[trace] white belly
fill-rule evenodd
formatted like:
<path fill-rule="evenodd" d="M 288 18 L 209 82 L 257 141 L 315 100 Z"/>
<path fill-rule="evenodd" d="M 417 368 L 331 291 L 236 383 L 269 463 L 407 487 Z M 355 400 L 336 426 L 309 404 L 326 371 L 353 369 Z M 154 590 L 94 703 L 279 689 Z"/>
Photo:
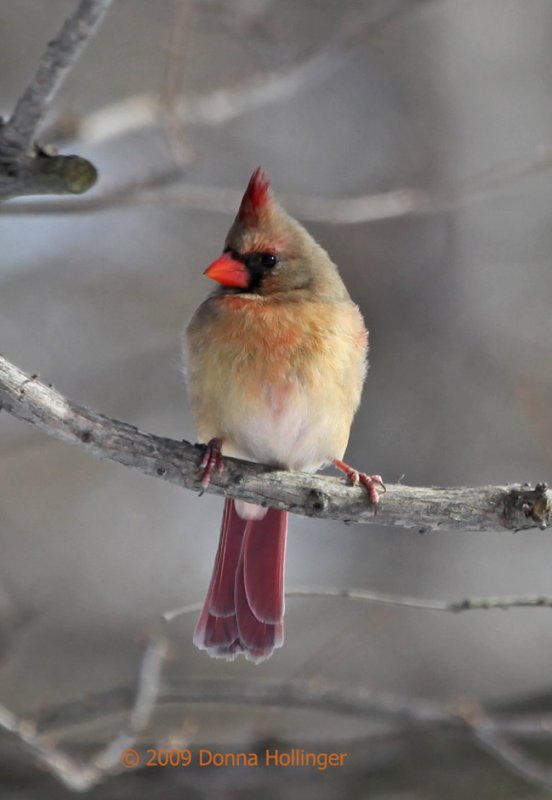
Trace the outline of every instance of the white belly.
<path fill-rule="evenodd" d="M 228 454 L 263 463 L 309 472 L 317 471 L 334 456 L 330 442 L 334 440 L 335 422 L 322 413 L 312 397 L 300 390 L 284 390 L 276 396 L 273 389 L 265 388 L 258 393 L 264 402 L 256 402 L 254 408 L 242 407 L 240 415 L 228 421 L 228 438 L 222 449 Z"/>

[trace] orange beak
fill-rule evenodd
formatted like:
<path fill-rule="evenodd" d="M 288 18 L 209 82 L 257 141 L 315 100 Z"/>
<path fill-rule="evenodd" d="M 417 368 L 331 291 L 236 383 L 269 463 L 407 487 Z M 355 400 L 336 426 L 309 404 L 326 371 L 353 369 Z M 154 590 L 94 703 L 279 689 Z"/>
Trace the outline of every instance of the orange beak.
<path fill-rule="evenodd" d="M 204 275 L 214 280 L 227 287 L 247 289 L 251 279 L 243 263 L 233 258 L 230 253 L 224 253 L 216 260 L 204 271 Z"/>

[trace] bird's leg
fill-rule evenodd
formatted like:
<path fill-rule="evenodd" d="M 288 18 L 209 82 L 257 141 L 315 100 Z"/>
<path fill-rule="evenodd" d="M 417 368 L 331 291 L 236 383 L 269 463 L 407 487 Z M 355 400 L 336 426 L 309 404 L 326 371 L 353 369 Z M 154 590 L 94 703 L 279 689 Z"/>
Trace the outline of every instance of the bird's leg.
<path fill-rule="evenodd" d="M 347 464 L 343 461 L 338 459 L 332 459 L 332 464 L 346 475 L 347 479 L 354 485 L 362 484 L 368 491 L 372 505 L 373 505 L 376 512 L 379 501 L 379 493 L 376 486 L 379 485 L 379 491 L 385 492 L 386 488 L 380 475 L 368 475 L 355 469 Z"/>
<path fill-rule="evenodd" d="M 208 487 L 215 472 L 222 472 L 224 465 L 222 454 L 222 439 L 218 438 L 212 438 L 205 446 L 205 451 L 202 460 L 200 464 L 200 468 L 203 472 L 201 482 L 202 489 L 201 494 Z"/>

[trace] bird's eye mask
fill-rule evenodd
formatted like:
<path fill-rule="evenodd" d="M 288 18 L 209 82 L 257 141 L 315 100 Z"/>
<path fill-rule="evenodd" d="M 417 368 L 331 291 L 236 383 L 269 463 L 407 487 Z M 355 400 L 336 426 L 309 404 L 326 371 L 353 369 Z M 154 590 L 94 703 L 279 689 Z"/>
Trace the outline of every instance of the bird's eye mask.
<path fill-rule="evenodd" d="M 220 257 L 213 262 L 204 272 L 206 276 L 229 288 L 251 289 L 258 284 L 265 273 L 276 266 L 278 262 L 278 258 L 275 254 L 267 252 L 253 252 L 242 255 L 227 248 Z"/>

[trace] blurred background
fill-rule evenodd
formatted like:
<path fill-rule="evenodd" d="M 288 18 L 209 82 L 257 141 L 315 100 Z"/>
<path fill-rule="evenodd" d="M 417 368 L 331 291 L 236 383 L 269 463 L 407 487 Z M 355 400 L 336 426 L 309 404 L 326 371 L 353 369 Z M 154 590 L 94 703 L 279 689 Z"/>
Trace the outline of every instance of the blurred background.
<path fill-rule="evenodd" d="M 371 368 L 348 451 L 348 461 L 387 480 L 417 485 L 476 485 L 545 480 L 552 475 L 550 406 L 552 401 L 551 239 L 552 164 L 552 5 L 546 0 L 344 0 L 233 0 L 117 0 L 53 104 L 41 141 L 91 159 L 100 172 L 95 210 L 16 215 L 16 202 L 3 206 L 0 218 L 0 342 L 3 355 L 77 401 L 159 435 L 195 440 L 180 362 L 182 331 L 193 311 L 211 288 L 201 272 L 218 254 L 250 173 L 259 163 L 269 172 L 276 193 L 331 254 L 370 328 Z M 548 696 L 552 655 L 552 611 L 544 609 L 446 615 L 319 597 L 287 600 L 285 646 L 263 665 L 212 660 L 191 645 L 195 613 L 161 627 L 162 612 L 204 598 L 219 534 L 222 499 L 194 494 L 75 450 L 2 413 L 0 417 L 0 609 L 3 622 L 0 703 L 31 717 L 65 701 L 136 681 L 145 636 L 162 628 L 172 655 L 164 670 L 175 678 L 311 680 L 441 700 L 462 697 L 492 704 Z M 332 773 L 158 770 L 117 777 L 92 790 L 91 798 L 149 797 L 162 785 L 163 797 L 290 797 L 350 798 L 544 797 L 548 794 L 505 772 L 487 756 L 440 735 L 369 731 L 366 723 L 331 713 L 210 704 L 166 706 L 156 717 L 157 734 L 183 730 L 189 742 L 243 750 L 270 739 L 296 747 L 350 748 L 350 764 Z M 360 588 L 435 599 L 504 594 L 552 595 L 552 543 L 547 533 L 429 533 L 291 519 L 286 584 Z M 46 45 L 75 6 L 73 0 L 3 0 L 0 10 L 0 113 L 8 117 Z M 0 750 L 1 798 L 70 797 L 68 790 L 18 758 L 11 744 Z M 64 747 L 101 744 L 120 721 L 113 716 L 58 735 Z M 333 216 L 321 212 L 324 200 L 375 196 L 380 200 Z M 412 203 L 384 204 L 381 194 L 412 189 Z M 103 202 L 112 190 L 138 183 L 120 202 Z M 210 189 L 203 199 L 185 197 L 188 187 Z"/>

